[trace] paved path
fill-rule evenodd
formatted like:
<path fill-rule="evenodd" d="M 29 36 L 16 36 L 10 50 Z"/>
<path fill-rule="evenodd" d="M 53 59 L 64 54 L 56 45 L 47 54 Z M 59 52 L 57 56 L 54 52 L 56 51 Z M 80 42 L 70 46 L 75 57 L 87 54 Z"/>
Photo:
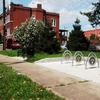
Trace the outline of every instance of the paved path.
<path fill-rule="evenodd" d="M 45 68 L 35 64 L 29 63 L 14 59 L 14 58 L 9 57 L 0 55 L 0 62 L 5 63 L 8 65 L 13 67 L 13 69 L 14 69 L 21 73 L 26 75 L 32 79 L 34 81 L 38 83 L 51 90 L 57 94 L 66 98 L 66 100 L 100 100 L 100 87 L 99 83 L 98 85 L 93 83 L 93 84 L 91 83 L 80 79 L 63 73 L 59 72 L 49 69 Z"/>

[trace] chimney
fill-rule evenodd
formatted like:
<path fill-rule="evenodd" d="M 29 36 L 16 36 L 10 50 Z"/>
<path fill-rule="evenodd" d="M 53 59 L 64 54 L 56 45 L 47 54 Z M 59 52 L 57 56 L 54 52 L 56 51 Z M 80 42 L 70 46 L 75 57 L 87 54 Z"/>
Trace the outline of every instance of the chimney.
<path fill-rule="evenodd" d="M 37 8 L 40 9 L 42 9 L 42 5 L 41 4 L 37 4 Z"/>

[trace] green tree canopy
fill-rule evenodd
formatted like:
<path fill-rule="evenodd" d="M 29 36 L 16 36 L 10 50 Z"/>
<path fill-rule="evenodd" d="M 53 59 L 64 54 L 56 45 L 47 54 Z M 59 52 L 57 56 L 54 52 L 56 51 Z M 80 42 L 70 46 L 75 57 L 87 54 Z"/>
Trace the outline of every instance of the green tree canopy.
<path fill-rule="evenodd" d="M 80 13 L 88 17 L 89 22 L 90 22 L 93 27 L 100 26 L 100 0 L 98 2 L 94 3 L 91 4 L 94 6 L 93 9 L 89 12 L 82 12 Z"/>
<path fill-rule="evenodd" d="M 56 33 L 53 29 L 49 23 L 45 24 L 41 21 L 37 22 L 37 27 L 38 33 L 36 35 L 37 38 L 35 38 L 36 40 L 35 44 L 36 42 L 36 48 L 37 50 L 35 51 L 41 51 L 49 53 L 58 53 L 60 49 L 60 44 L 57 38 L 56 37 Z"/>
<path fill-rule="evenodd" d="M 35 52 L 42 52 L 40 51 L 50 53 L 55 53 L 59 52 L 60 48 L 60 44 L 57 39 L 56 37 L 56 33 L 55 32 L 51 26 L 52 25 L 46 24 L 42 21 L 36 21 L 35 19 L 31 18 L 30 19 L 23 23 L 22 24 L 22 25 L 15 29 L 15 31 L 13 33 L 14 37 L 18 40 L 21 45 L 21 50 L 23 55 L 21 56 L 33 56 Z"/>
<path fill-rule="evenodd" d="M 78 19 L 76 19 L 75 24 L 73 26 L 74 29 L 71 31 L 68 43 L 68 49 L 71 50 L 78 51 L 78 50 L 82 51 L 83 50 L 87 50 L 89 45 L 89 42 L 84 35 L 84 33 L 81 29 L 80 20 Z"/>
<path fill-rule="evenodd" d="M 13 33 L 14 37 L 18 40 L 21 45 L 21 53 L 23 57 L 27 56 L 31 56 L 34 55 L 34 44 L 35 34 L 37 33 L 36 28 L 36 21 L 32 18 L 23 23 L 17 28 L 15 30 Z"/>
<path fill-rule="evenodd" d="M 91 41 L 96 39 L 96 35 L 94 34 L 93 33 L 90 37 L 90 39 Z"/>

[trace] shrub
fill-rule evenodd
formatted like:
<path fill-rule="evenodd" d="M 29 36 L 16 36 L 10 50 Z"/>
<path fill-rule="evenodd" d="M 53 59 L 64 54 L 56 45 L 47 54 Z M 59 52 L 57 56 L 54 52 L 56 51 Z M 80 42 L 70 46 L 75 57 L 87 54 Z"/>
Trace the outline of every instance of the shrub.
<path fill-rule="evenodd" d="M 35 52 L 40 52 L 42 51 L 48 53 L 58 53 L 60 49 L 60 44 L 57 39 L 56 37 L 56 33 L 55 32 L 51 26 L 51 25 L 43 23 L 42 21 L 36 21 L 36 20 L 32 18 L 26 21 L 27 22 L 22 23 L 22 25 L 17 28 L 13 33 L 14 37 L 18 40 L 21 45 L 21 50 L 19 52 L 21 53 L 18 53 L 22 55 L 20 56 L 27 57 L 34 56 Z"/>
<path fill-rule="evenodd" d="M 27 56 L 28 57 L 33 56 L 35 51 L 34 50 L 35 46 L 34 48 L 34 42 L 35 38 L 34 40 L 36 32 L 36 31 L 35 27 L 36 29 L 36 22 L 32 17 L 31 19 L 26 21 L 27 22 L 22 23 L 20 27 L 19 25 L 18 29 L 17 27 L 13 33 L 14 37 L 18 40 L 21 45 L 21 49 L 20 52 L 21 56 L 26 57 Z"/>
<path fill-rule="evenodd" d="M 89 51 L 96 51 L 96 46 L 92 44 L 90 44 L 89 49 Z"/>

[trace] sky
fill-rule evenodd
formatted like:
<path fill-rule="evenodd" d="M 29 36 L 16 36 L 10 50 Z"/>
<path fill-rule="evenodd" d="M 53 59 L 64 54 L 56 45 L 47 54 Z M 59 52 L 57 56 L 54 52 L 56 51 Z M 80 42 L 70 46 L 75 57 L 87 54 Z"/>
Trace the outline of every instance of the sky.
<path fill-rule="evenodd" d="M 6 5 L 9 5 L 9 2 L 13 2 L 19 4 L 23 4 L 25 6 L 32 7 L 36 7 L 37 2 L 38 3 L 41 3 L 43 7 L 43 9 L 44 9 L 50 12 L 55 12 L 60 14 L 60 28 L 63 29 L 68 29 L 70 32 L 73 28 L 73 25 L 75 20 L 77 19 L 75 18 L 79 18 L 81 22 L 80 24 L 82 25 L 82 30 L 88 30 L 93 29 L 89 22 L 88 23 L 88 19 L 87 17 L 80 14 L 80 10 L 82 12 L 87 12 L 92 10 L 93 8 L 92 4 L 93 2 L 97 2 L 99 0 L 6 0 Z M 2 12 L 2 0 L 0 0 L 0 12 Z"/>

